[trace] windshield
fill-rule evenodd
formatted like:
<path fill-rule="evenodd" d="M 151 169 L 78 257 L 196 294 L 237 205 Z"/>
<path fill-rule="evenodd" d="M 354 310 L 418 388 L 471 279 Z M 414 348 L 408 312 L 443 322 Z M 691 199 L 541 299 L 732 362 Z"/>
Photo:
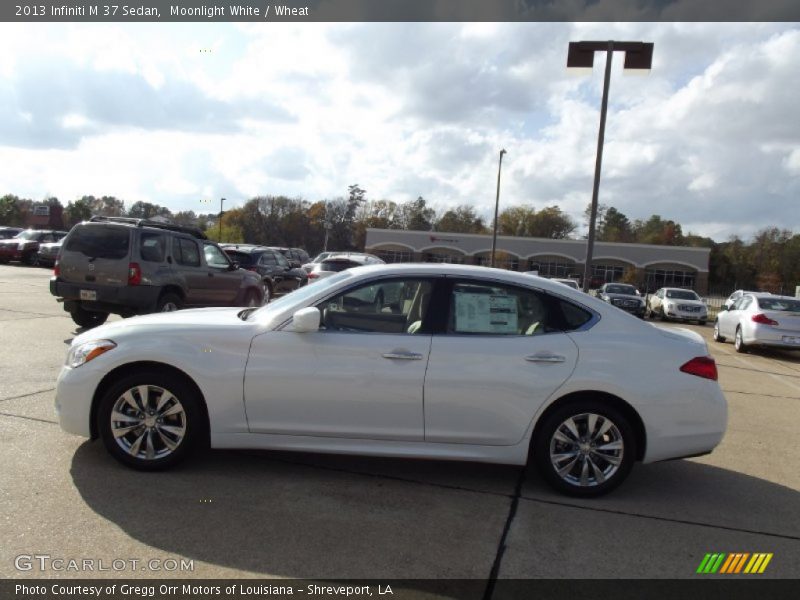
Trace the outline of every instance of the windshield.
<path fill-rule="evenodd" d="M 300 288 L 275 300 L 253 312 L 246 314 L 244 320 L 248 320 L 254 315 L 261 315 L 272 312 L 281 310 L 294 304 L 301 304 L 306 300 L 350 277 L 352 273 L 345 271 L 322 279 L 317 282 Z"/>
<path fill-rule="evenodd" d="M 696 293 L 690 290 L 668 290 L 666 293 L 667 298 L 685 300 L 700 300 Z"/>
<path fill-rule="evenodd" d="M 636 287 L 629 285 L 612 285 L 607 287 L 605 292 L 609 293 L 627 295 L 637 295 Z"/>
<path fill-rule="evenodd" d="M 39 232 L 30 230 L 26 230 L 21 232 L 15 236 L 17 240 L 18 239 L 27 240 L 32 240 L 37 238 Z"/>

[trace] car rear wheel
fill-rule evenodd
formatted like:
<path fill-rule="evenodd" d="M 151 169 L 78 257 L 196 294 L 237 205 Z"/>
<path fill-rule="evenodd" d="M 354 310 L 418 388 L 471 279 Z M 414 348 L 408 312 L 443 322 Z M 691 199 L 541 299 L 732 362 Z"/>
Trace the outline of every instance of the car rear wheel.
<path fill-rule="evenodd" d="M 713 333 L 712 338 L 713 336 L 714 341 L 719 342 L 721 343 L 726 341 L 726 338 L 720 335 L 719 327 L 719 323 L 717 319 L 714 324 Z"/>
<path fill-rule="evenodd" d="M 86 328 L 92 328 L 104 324 L 110 313 L 85 310 L 79 306 L 71 311 L 69 312 L 73 320 L 79 327 Z"/>
<path fill-rule="evenodd" d="M 735 350 L 740 353 L 747 353 L 748 349 L 746 345 L 743 340 L 742 336 L 741 327 L 737 327 L 735 334 L 734 343 Z"/>
<path fill-rule="evenodd" d="M 204 426 L 197 392 L 185 381 L 178 377 L 156 371 L 143 371 L 125 377 L 106 392 L 101 399 L 97 416 L 97 427 L 106 448 L 113 457 L 125 465 L 142 470 L 158 470 L 172 466 L 185 458 L 195 441 L 201 439 Z"/>
<path fill-rule="evenodd" d="M 628 475 L 635 461 L 636 449 L 635 435 L 627 418 L 619 411 L 598 401 L 582 401 L 567 404 L 557 409 L 546 418 L 538 432 L 534 444 L 534 461 L 545 480 L 555 489 L 568 495 L 580 497 L 593 497 L 602 495 L 617 487 Z"/>
<path fill-rule="evenodd" d="M 156 312 L 173 312 L 181 309 L 183 305 L 182 300 L 179 295 L 169 292 L 161 295 L 157 303 Z"/>

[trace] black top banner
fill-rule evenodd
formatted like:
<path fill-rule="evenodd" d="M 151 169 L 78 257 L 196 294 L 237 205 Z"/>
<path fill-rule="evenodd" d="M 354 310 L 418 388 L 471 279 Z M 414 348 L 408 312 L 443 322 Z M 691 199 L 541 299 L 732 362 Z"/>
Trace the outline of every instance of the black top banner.
<path fill-rule="evenodd" d="M 636 22 L 767 22 L 800 21 L 800 3 L 795 0 L 468 0 L 286 0 L 280 2 L 261 0 L 190 0 L 135 0 L 129 3 L 114 0 L 103 2 L 95 0 L 51 0 L 13 1 L 0 3 L 0 21 L 13 22 L 209 22 L 530 22 Z"/>

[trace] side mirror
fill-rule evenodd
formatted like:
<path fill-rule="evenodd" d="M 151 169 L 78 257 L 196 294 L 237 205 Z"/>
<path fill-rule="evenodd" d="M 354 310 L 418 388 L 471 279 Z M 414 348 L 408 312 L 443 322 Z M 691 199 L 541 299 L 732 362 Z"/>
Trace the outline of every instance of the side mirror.
<path fill-rule="evenodd" d="M 307 307 L 296 311 L 293 315 L 293 329 L 295 332 L 302 333 L 317 331 L 320 325 L 321 314 L 318 308 L 314 307 Z"/>
<path fill-rule="evenodd" d="M 228 270 L 230 271 L 234 271 L 240 268 L 240 264 L 237 262 L 233 262 L 228 266 Z"/>

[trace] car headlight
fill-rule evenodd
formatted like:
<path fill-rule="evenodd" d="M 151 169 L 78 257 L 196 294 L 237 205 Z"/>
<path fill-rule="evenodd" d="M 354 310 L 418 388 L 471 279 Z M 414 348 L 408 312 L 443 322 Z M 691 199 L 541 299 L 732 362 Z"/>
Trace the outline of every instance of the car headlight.
<path fill-rule="evenodd" d="M 76 368 L 111 350 L 117 346 L 112 340 L 94 340 L 73 347 L 69 350 L 65 364 L 71 368 Z"/>

